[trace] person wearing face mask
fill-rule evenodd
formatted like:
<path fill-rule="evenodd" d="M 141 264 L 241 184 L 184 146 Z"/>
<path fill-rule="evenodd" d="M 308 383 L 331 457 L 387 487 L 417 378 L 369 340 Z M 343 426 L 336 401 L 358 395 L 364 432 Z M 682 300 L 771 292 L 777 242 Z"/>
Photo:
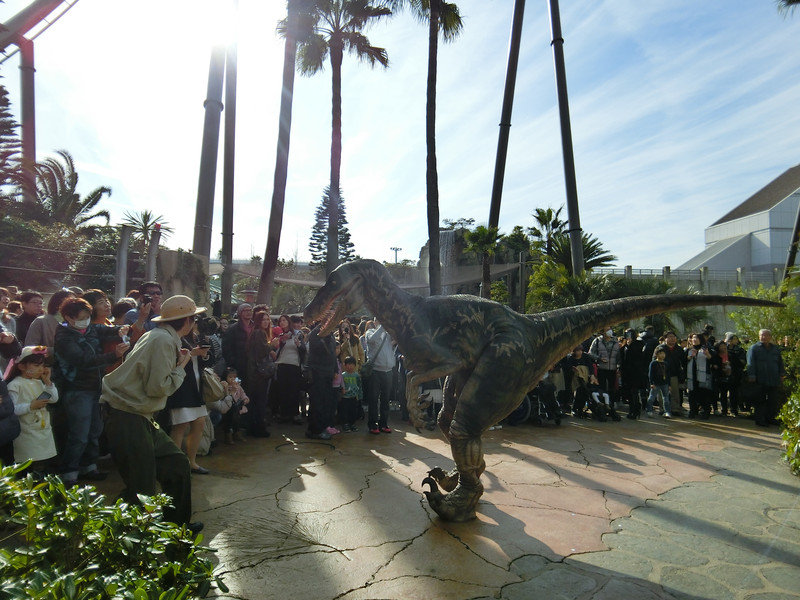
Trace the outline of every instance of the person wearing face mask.
<path fill-rule="evenodd" d="M 62 479 L 67 486 L 75 484 L 79 478 L 95 481 L 104 480 L 107 474 L 98 471 L 96 463 L 99 453 L 99 440 L 103 427 L 99 406 L 102 376 L 105 372 L 104 367 L 117 361 L 130 347 L 121 340 L 128 332 L 130 326 L 114 327 L 91 323 L 92 305 L 80 298 L 68 298 L 61 305 L 59 310 L 66 324 L 56 330 L 54 350 L 62 387 L 62 402 L 66 417 L 66 439 L 62 453 Z M 113 340 L 117 341 L 113 352 L 102 352 L 102 343 Z"/>
<path fill-rule="evenodd" d="M 597 379 L 600 386 L 609 396 L 612 400 L 612 404 L 615 402 L 617 377 L 621 348 L 619 343 L 614 336 L 613 330 L 609 325 L 604 331 L 602 335 L 595 338 L 592 342 L 588 354 L 597 362 Z"/>

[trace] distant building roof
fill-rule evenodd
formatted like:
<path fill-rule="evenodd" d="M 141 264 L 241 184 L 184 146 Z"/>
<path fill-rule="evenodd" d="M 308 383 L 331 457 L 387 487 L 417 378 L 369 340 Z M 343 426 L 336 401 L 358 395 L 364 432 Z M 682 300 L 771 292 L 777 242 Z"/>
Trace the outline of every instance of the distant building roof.
<path fill-rule="evenodd" d="M 718 225 L 751 215 L 767 211 L 799 189 L 800 189 L 800 164 L 789 169 L 754 194 L 711 225 Z"/>

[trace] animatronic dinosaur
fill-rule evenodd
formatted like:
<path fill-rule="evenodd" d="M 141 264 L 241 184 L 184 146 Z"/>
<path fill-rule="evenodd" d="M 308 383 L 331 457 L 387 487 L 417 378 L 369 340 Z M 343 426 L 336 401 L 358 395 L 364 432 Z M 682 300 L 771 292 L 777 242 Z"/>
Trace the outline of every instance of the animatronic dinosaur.
<path fill-rule="evenodd" d="M 535 387 L 549 367 L 599 328 L 656 313 L 703 305 L 783 306 L 778 303 L 742 297 L 685 295 L 666 295 L 623 298 L 529 315 L 521 315 L 496 302 L 467 295 L 423 297 L 410 295 L 399 288 L 382 265 L 374 260 L 357 260 L 337 267 L 306 309 L 304 316 L 308 322 L 321 321 L 321 336 L 333 332 L 341 319 L 365 304 L 377 317 L 403 352 L 407 369 L 407 401 L 413 424 L 419 428 L 424 424 L 423 412 L 428 406 L 420 400 L 417 392 L 419 384 L 444 377 L 443 406 L 438 416 L 438 424 L 450 444 L 456 468 L 448 474 L 436 466 L 422 482 L 432 487 L 425 494 L 431 506 L 443 520 L 464 521 L 475 518 L 475 507 L 484 490 L 479 478 L 485 469 L 480 437 L 488 428 L 500 421 L 518 406 L 527 392 Z"/>

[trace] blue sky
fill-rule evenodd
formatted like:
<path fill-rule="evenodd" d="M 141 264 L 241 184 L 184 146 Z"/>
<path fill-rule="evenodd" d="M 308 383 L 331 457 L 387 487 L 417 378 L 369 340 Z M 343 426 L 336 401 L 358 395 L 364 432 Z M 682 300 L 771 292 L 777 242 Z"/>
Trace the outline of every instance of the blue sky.
<path fill-rule="evenodd" d="M 703 249 L 703 229 L 787 169 L 800 162 L 800 58 L 800 12 L 783 17 L 772 0 L 673 0 L 668 2 L 560 0 L 581 222 L 622 265 L 644 268 L 677 267 Z M 75 156 L 83 193 L 103 184 L 114 189 L 105 206 L 117 222 L 126 210 L 153 210 L 177 231 L 167 242 L 171 247 L 191 248 L 208 63 L 215 25 L 224 21 L 211 0 L 139 0 L 135 3 L 82 0 L 36 41 L 37 149 L 39 160 L 63 148 Z M 352 239 L 360 256 L 393 261 L 392 247 L 401 247 L 398 258 L 416 259 L 427 238 L 424 135 L 427 29 L 406 13 L 367 30 L 372 44 L 388 49 L 390 68 L 374 70 L 346 55 L 343 73 L 343 158 L 341 178 Z M 488 220 L 513 0 L 462 0 L 465 31 L 454 43 L 440 46 L 437 136 L 441 218 Z M 273 30 L 285 7 L 283 0 L 240 0 L 234 255 L 243 258 L 264 252 L 274 169 L 283 46 Z M 503 234 L 516 225 L 531 226 L 534 208 L 559 207 L 566 201 L 547 5 L 543 0 L 527 5 L 500 224 Z M 306 260 L 313 216 L 329 177 L 330 125 L 330 68 L 311 78 L 297 76 L 286 209 L 280 257 Z M 18 57 L 12 57 L 0 69 L 14 102 L 18 100 Z M 217 189 L 212 252 L 220 247 L 221 189 Z M 0 22 L 4 22 L 28 1 L 8 0 L 0 6 Z"/>

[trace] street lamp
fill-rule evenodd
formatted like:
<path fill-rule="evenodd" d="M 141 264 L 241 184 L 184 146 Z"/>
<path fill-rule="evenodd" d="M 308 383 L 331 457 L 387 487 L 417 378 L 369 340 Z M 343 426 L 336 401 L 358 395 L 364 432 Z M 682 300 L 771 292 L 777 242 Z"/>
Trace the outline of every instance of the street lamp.
<path fill-rule="evenodd" d="M 390 250 L 393 250 L 395 253 L 395 264 L 399 263 L 398 262 L 398 260 L 397 253 L 403 249 L 399 247 L 391 247 Z"/>

